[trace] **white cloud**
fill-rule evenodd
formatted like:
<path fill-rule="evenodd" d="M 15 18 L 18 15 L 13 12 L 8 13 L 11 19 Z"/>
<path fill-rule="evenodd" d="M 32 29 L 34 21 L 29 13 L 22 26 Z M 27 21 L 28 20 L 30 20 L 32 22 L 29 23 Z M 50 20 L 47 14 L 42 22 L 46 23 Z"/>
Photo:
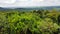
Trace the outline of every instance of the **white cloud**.
<path fill-rule="evenodd" d="M 6 3 L 0 3 L 0 6 L 3 7 L 33 7 L 36 6 L 34 7 L 39 6 L 60 6 L 60 1 L 58 0 L 12 0 L 10 3 L 9 1 Z M 14 3 L 12 2 L 17 1 Z"/>
<path fill-rule="evenodd" d="M 33 0 L 31 1 L 38 2 L 45 1 L 43 0 Z"/>
<path fill-rule="evenodd" d="M 0 3 L 5 3 L 10 4 L 15 3 L 16 0 L 1 0 Z"/>
<path fill-rule="evenodd" d="M 18 1 L 24 1 L 22 2 L 28 1 L 30 0 L 20 0 Z"/>

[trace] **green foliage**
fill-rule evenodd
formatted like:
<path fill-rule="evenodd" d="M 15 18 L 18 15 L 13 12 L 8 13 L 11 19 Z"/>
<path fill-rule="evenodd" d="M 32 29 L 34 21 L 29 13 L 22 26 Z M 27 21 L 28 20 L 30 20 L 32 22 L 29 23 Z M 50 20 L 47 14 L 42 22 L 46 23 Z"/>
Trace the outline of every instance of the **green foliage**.
<path fill-rule="evenodd" d="M 24 12 L 26 11 L 21 11 L 21 12 L 17 10 L 7 10 L 7 12 L 0 12 L 0 34 L 50 34 L 54 34 L 54 32 L 58 34 L 59 33 L 60 33 L 60 32 L 58 32 L 57 32 L 60 27 L 60 22 L 58 22 L 60 19 L 58 19 L 58 17 L 60 14 L 60 12 L 59 12 L 55 10 L 37 10 L 31 11 L 27 12 L 29 11 Z M 8 13 L 8 11 L 9 11 L 9 12 Z M 4 31 L 5 32 L 3 32 L 3 31 Z M 1 33 L 1 32 L 2 32 L 2 33 Z"/>

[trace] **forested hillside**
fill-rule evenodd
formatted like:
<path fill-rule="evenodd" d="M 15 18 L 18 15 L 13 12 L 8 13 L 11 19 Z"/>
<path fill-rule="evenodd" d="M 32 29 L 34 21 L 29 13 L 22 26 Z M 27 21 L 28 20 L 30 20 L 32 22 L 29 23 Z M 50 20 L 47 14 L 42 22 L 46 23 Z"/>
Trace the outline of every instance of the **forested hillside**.
<path fill-rule="evenodd" d="M 0 10 L 0 34 L 60 34 L 60 11 L 54 10 L 36 10 L 26 11 L 12 10 Z"/>

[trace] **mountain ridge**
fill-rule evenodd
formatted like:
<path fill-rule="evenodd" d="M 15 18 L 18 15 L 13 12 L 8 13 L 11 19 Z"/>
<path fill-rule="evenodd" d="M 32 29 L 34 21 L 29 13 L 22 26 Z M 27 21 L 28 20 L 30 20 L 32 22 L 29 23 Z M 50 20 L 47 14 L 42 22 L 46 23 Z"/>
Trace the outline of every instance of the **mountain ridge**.
<path fill-rule="evenodd" d="M 28 8 L 30 7 L 22 8 L 18 7 L 20 8 L 16 7 L 18 8 L 6 8 L 0 7 L 0 10 L 6 10 L 10 9 L 21 10 L 34 10 L 45 9 L 50 10 L 56 8 L 56 9 L 60 9 L 60 6 L 49 6 L 45 7 L 34 7 Z"/>

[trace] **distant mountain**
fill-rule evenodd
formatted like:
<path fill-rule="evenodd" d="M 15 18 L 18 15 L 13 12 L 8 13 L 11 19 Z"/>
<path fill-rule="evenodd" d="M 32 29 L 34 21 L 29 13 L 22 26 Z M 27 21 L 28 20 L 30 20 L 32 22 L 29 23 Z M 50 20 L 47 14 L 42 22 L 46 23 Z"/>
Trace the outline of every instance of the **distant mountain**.
<path fill-rule="evenodd" d="M 23 10 L 42 10 L 40 9 L 49 10 L 56 9 L 60 9 L 60 6 L 50 6 L 46 7 L 37 7 L 25 8 L 16 8 L 14 9 Z"/>
<path fill-rule="evenodd" d="M 7 10 L 9 8 L 4 8 L 0 7 L 0 10 Z"/>
<path fill-rule="evenodd" d="M 42 10 L 40 9 L 48 10 L 52 10 L 53 8 L 58 9 L 60 9 L 60 6 L 49 6 L 47 7 L 32 7 L 20 8 L 4 8 L 0 7 L 0 10 L 7 10 L 11 9 L 20 10 Z"/>

